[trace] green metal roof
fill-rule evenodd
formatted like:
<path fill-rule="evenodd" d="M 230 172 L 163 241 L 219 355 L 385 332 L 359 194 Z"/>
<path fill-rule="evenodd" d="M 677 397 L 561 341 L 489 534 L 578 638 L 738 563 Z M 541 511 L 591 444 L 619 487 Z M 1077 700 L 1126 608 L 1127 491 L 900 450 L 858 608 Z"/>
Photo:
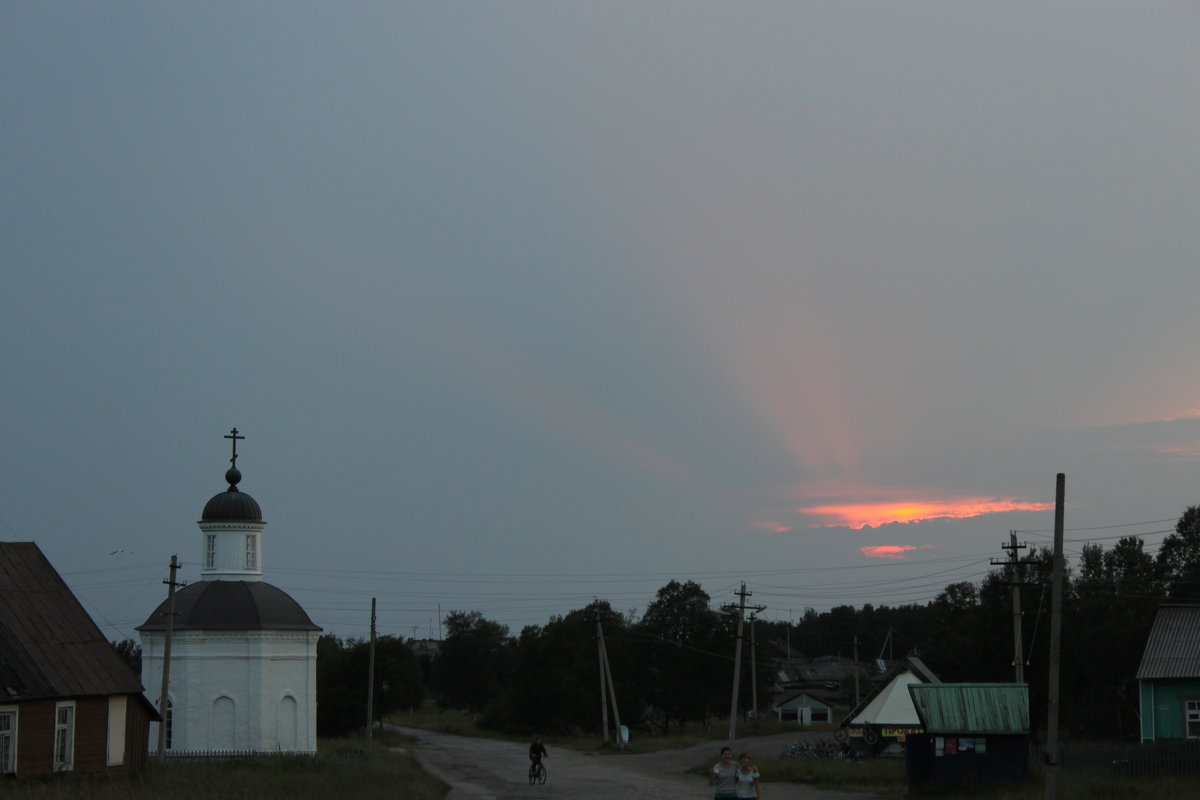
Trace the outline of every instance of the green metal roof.
<path fill-rule="evenodd" d="M 925 731 L 934 734 L 970 733 L 975 734 L 1027 734 L 1030 728 L 1029 717 L 1028 684 L 1011 683 L 944 683 L 940 684 L 912 684 L 908 688 Z"/>

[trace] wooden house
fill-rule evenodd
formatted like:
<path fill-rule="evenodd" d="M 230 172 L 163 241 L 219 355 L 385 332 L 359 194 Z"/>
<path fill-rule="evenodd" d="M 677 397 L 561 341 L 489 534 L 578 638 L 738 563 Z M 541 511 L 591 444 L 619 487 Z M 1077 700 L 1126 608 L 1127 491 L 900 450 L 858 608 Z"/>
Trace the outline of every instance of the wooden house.
<path fill-rule="evenodd" d="M 1165 604 L 1159 608 L 1150 632 L 1136 676 L 1139 684 L 1141 742 L 1169 740 L 1179 741 L 1200 739 L 1200 604 Z"/>
<path fill-rule="evenodd" d="M 1030 736 L 1029 697 L 1027 684 L 989 684 L 943 683 L 939 684 L 912 684 L 908 689 L 924 731 L 907 736 L 906 765 L 911 791 L 929 784 L 1014 782 L 1026 780 L 1029 774 Z"/>
<path fill-rule="evenodd" d="M 27 777 L 62 772 L 117 774 L 140 770 L 147 763 L 149 723 L 159 716 L 145 697 L 140 681 L 107 640 L 39 548 L 33 542 L 0 542 L 0 774 Z"/>

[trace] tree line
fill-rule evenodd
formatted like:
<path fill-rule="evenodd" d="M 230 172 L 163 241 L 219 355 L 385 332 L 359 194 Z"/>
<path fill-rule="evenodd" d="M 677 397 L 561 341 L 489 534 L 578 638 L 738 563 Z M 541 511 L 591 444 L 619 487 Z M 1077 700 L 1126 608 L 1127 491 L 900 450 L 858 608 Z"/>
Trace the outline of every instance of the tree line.
<path fill-rule="evenodd" d="M 604 599 L 512 634 L 507 627 L 474 611 L 454 611 L 443 620 L 446 633 L 436 657 L 418 654 L 399 637 L 383 636 L 376 641 L 374 707 L 377 720 L 431 700 L 441 708 L 466 710 L 484 726 L 511 733 L 599 732 L 601 726 L 599 637 L 602 633 L 622 724 L 649 734 L 666 734 L 691 723 L 711 724 L 729 713 L 738 618 L 717 608 L 699 583 L 673 580 L 661 588 L 643 612 L 620 613 Z M 796 622 L 759 620 L 745 629 L 738 711 L 770 712 L 770 689 L 781 657 L 850 656 L 855 639 L 862 646 L 863 676 L 870 679 L 875 647 L 900 657 L 916 651 L 944 682 L 1009 682 L 1014 680 L 1012 586 L 1021 598 L 1023 645 L 1035 728 L 1045 725 L 1053 552 L 1037 547 L 1013 567 L 997 567 L 980 582 L 952 582 L 926 604 L 839 606 L 823 612 L 808 608 Z M 1189 507 L 1154 555 L 1137 535 L 1120 538 L 1109 550 L 1098 544 L 1085 544 L 1080 559 L 1064 569 L 1063 631 L 1060 704 L 1066 729 L 1081 737 L 1135 738 L 1138 702 L 1135 674 L 1157 607 L 1165 602 L 1200 602 L 1200 507 Z M 321 735 L 345 734 L 365 726 L 369 642 L 323 635 L 318 642 L 318 730 Z M 113 643 L 132 661 L 129 643 Z M 760 696 L 749 697 L 755 682 Z"/>

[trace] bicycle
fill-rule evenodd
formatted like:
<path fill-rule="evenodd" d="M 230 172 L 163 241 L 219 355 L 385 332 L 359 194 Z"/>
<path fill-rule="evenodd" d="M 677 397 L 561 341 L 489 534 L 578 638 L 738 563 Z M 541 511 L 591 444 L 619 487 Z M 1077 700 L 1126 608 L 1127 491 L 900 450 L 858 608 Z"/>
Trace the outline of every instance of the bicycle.
<path fill-rule="evenodd" d="M 538 784 L 545 784 L 547 776 L 546 767 L 539 761 L 531 763 L 528 774 L 529 785 Z"/>

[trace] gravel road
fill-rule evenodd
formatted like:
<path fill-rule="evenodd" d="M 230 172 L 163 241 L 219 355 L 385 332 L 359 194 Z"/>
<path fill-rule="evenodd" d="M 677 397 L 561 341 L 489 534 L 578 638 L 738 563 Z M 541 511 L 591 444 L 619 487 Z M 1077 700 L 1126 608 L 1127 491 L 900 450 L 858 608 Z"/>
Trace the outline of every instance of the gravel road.
<path fill-rule="evenodd" d="M 446 800 L 709 800 L 712 794 L 704 778 L 684 771 L 702 763 L 717 760 L 720 744 L 634 755 L 611 754 L 604 756 L 552 747 L 546 763 L 548 779 L 545 785 L 529 786 L 527 779 L 527 744 L 455 736 L 416 729 L 398 728 L 402 732 L 421 739 L 422 745 L 413 752 L 427 770 L 453 786 Z M 771 783 L 767 774 L 761 785 L 762 800 L 885 800 L 880 795 L 822 790 L 797 784 Z M 774 756 L 788 742 L 806 737 L 801 733 L 738 740 L 735 750 Z"/>

